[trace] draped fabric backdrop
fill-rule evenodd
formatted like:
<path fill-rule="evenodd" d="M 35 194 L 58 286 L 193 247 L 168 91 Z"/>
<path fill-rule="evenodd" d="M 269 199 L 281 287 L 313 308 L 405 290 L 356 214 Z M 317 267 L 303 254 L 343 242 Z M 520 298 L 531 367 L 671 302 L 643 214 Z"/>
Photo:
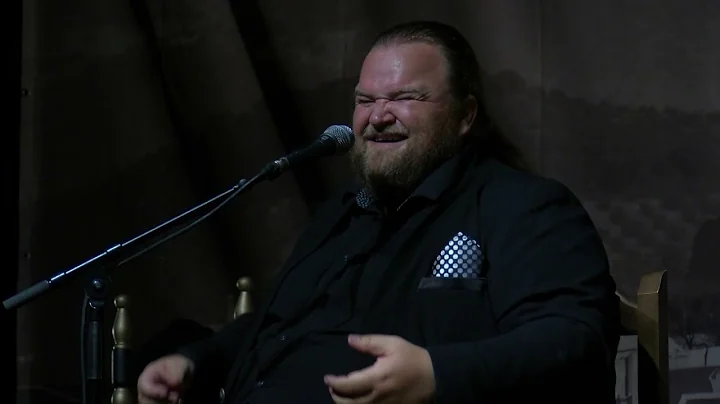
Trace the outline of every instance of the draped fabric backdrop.
<path fill-rule="evenodd" d="M 22 2 L 12 1 L 6 3 L 0 18 L 0 51 L 3 61 L 0 65 L 0 97 L 3 102 L 0 111 L 0 132 L 3 136 L 0 148 L 0 207 L 3 213 L 0 217 L 0 232 L 2 239 L 0 246 L 0 301 L 15 292 L 18 276 L 18 173 L 19 163 L 18 158 L 19 142 L 21 85 L 20 81 L 21 59 L 21 40 Z M 15 330 L 16 312 L 3 310 L 0 305 L 0 333 L 2 340 L 0 347 L 0 368 L 4 376 L 0 379 L 0 403 L 12 403 L 15 397 L 15 387 L 17 383 L 15 363 L 16 351 L 16 335 Z"/>
<path fill-rule="evenodd" d="M 159 223 L 255 174 L 266 162 L 311 141 L 329 125 L 351 122 L 353 87 L 370 40 L 382 27 L 412 19 L 435 19 L 454 24 L 468 36 L 487 72 L 486 91 L 492 116 L 523 149 L 542 174 L 562 180 L 580 196 L 603 236 L 620 290 L 632 296 L 642 273 L 667 268 L 671 295 L 671 361 L 674 404 L 686 393 L 720 391 L 716 340 L 720 333 L 716 313 L 720 308 L 720 176 L 720 46 L 720 2 L 710 0 L 682 1 L 560 1 L 315 0 L 311 1 L 263 0 L 118 0 L 96 1 L 24 0 L 22 85 L 30 92 L 22 100 L 20 171 L 19 287 L 25 287 L 84 260 Z M 113 272 L 113 292 L 129 294 L 135 346 L 181 316 L 217 327 L 228 320 L 228 300 L 238 276 L 250 275 L 263 292 L 321 200 L 352 176 L 345 158 L 330 158 L 258 186 L 190 232 Z M 79 339 L 83 284 L 77 280 L 18 310 L 17 365 L 21 397 L 64 397 L 66 403 L 79 396 Z M 618 359 L 618 402 L 632 402 L 632 347 Z"/>

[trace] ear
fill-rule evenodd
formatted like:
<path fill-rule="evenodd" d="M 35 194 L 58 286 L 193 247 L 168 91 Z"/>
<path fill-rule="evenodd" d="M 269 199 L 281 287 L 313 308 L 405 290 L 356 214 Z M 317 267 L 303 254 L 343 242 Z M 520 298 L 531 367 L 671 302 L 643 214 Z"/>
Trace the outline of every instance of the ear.
<path fill-rule="evenodd" d="M 461 136 L 464 136 L 469 133 L 475 120 L 477 116 L 478 108 L 478 103 L 476 98 L 471 95 L 464 101 L 461 107 L 460 114 L 461 120 L 459 130 Z"/>

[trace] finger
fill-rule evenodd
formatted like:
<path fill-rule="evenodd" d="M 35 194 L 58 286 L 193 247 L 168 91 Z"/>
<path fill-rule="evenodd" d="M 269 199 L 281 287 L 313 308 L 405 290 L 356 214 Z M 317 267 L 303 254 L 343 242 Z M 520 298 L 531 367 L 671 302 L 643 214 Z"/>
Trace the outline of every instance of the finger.
<path fill-rule="evenodd" d="M 141 394 L 149 399 L 165 399 L 168 394 L 168 389 L 166 385 L 159 380 L 157 376 L 154 377 L 146 375 L 146 377 L 141 377 L 138 381 L 138 390 Z"/>
<path fill-rule="evenodd" d="M 348 340 L 349 345 L 359 351 L 375 356 L 384 356 L 391 352 L 393 347 L 398 343 L 399 338 L 395 336 L 385 335 L 349 335 Z"/>
<path fill-rule="evenodd" d="M 333 403 L 338 404 L 368 404 L 373 402 L 373 394 L 368 394 L 363 396 L 355 397 L 344 397 L 338 394 L 331 388 L 329 388 L 329 392 L 333 401 Z"/>
<path fill-rule="evenodd" d="M 325 376 L 324 380 L 327 386 L 329 387 L 337 394 L 344 397 L 357 397 L 368 394 L 372 391 L 378 379 L 377 370 L 372 366 L 361 370 L 352 372 L 347 375 L 342 376 L 330 375 Z"/>
<path fill-rule="evenodd" d="M 140 393 L 138 395 L 138 404 L 162 404 L 166 400 L 160 401 L 158 401 Z"/>

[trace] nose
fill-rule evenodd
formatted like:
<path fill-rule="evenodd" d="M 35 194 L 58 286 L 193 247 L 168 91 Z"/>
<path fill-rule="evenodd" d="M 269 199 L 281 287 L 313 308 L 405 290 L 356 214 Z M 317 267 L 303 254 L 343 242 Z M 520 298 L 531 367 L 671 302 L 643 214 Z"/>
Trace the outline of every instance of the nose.
<path fill-rule="evenodd" d="M 380 130 L 385 127 L 393 125 L 396 121 L 396 117 L 387 109 L 387 101 L 383 100 L 378 100 L 373 107 L 373 109 L 370 115 L 369 123 L 374 126 L 376 130 Z"/>

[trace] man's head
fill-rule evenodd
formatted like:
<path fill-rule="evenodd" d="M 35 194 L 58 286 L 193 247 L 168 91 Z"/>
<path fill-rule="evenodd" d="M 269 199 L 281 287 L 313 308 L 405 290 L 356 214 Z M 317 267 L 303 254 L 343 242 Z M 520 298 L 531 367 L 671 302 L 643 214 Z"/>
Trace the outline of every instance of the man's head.
<path fill-rule="evenodd" d="M 353 128 L 356 138 L 351 157 L 359 176 L 377 197 L 391 204 L 400 202 L 433 170 L 460 150 L 470 136 L 471 130 L 479 109 L 480 68 L 472 48 L 456 29 L 437 22 L 412 22 L 396 26 L 380 34 L 373 44 L 363 64 L 356 89 Z"/>

